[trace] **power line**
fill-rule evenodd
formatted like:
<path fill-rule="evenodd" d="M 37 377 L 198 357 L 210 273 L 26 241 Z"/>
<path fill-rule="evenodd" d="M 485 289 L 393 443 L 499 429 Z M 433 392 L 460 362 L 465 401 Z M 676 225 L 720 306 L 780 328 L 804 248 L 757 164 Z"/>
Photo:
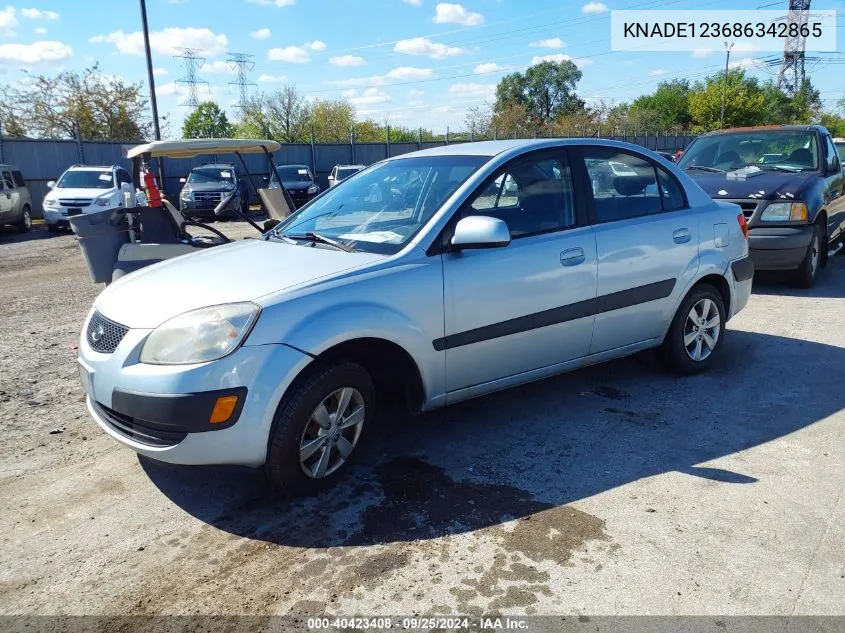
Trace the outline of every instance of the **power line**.
<path fill-rule="evenodd" d="M 186 106 L 193 109 L 197 107 L 199 103 L 197 86 L 200 85 L 208 86 L 208 82 L 198 79 L 198 72 L 205 62 L 205 58 L 198 55 L 202 52 L 198 49 L 184 48 L 175 48 L 183 54 L 174 56 L 175 59 L 182 59 L 181 63 L 185 68 L 185 76 L 175 81 L 187 85 L 188 95 L 186 101 L 179 105 Z"/>

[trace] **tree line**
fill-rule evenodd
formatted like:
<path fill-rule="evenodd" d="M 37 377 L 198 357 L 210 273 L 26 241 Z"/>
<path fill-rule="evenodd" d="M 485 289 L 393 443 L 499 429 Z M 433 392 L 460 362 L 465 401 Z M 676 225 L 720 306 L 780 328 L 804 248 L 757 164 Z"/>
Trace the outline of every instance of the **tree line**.
<path fill-rule="evenodd" d="M 494 103 L 470 108 L 465 119 L 466 127 L 476 136 L 569 136 L 603 128 L 608 133 L 638 134 L 664 132 L 699 133 L 724 128 L 772 124 L 799 124 L 822 123 L 835 135 L 845 135 L 845 119 L 837 113 L 824 111 L 819 93 L 808 78 L 794 97 L 786 96 L 771 80 L 762 82 L 739 68 L 729 70 L 727 74 L 717 73 L 693 83 L 683 78 L 660 82 L 653 93 L 643 95 L 627 103 L 598 102 L 588 106 L 577 94 L 577 85 L 583 76 L 579 68 L 570 61 L 542 63 L 504 77 L 497 86 Z M 724 123 L 721 119 L 723 93 L 725 97 Z M 845 98 L 838 103 L 839 111 L 845 111 Z"/>

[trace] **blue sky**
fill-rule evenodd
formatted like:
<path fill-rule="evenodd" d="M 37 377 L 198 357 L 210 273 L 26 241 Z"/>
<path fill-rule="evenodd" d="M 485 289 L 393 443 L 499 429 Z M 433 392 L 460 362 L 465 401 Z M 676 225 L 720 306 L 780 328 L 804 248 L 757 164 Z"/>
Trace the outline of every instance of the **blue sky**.
<path fill-rule="evenodd" d="M 787 1 L 757 0 L 745 3 L 720 0 L 468 0 L 447 3 L 434 0 L 147 0 L 160 113 L 171 113 L 172 133 L 178 135 L 185 112 L 183 87 L 175 81 L 184 75 L 172 47 L 202 48 L 208 61 L 201 75 L 210 88 L 200 87 L 200 99 L 211 97 L 228 108 L 237 100 L 236 90 L 227 86 L 235 75 L 225 60 L 227 51 L 254 54 L 255 68 L 249 75 L 262 91 L 292 82 L 309 98 L 346 97 L 356 106 L 359 117 L 442 131 L 462 128 L 466 108 L 491 100 L 495 85 L 505 72 L 523 69 L 539 58 L 572 58 L 584 71 L 578 92 L 588 100 L 625 101 L 652 90 L 660 80 L 682 77 L 694 80 L 719 71 L 725 63 L 722 55 L 697 56 L 688 52 L 610 52 L 610 9 L 733 9 L 778 8 Z M 138 4 L 135 0 L 34 0 L 4 6 L 0 0 L 0 61 L 6 83 L 22 78 L 21 68 L 50 73 L 62 69 L 81 69 L 97 60 L 104 72 L 147 83 Z M 830 109 L 845 91 L 840 64 L 831 62 L 840 54 L 826 54 L 807 65 L 812 79 Z M 774 77 L 777 68 L 762 65 L 759 59 L 772 53 L 737 52 L 731 58 L 762 78 Z M 813 0 L 813 9 L 845 9 L 841 2 Z M 845 20 L 838 17 L 841 35 Z"/>

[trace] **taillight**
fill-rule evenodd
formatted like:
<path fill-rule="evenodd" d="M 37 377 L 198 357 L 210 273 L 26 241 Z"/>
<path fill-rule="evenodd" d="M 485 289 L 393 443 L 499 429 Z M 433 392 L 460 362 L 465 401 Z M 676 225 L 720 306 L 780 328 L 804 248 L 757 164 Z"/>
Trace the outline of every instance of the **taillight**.
<path fill-rule="evenodd" d="M 741 230 L 745 238 L 748 239 L 749 232 L 745 217 L 743 213 L 737 215 L 737 220 Z"/>

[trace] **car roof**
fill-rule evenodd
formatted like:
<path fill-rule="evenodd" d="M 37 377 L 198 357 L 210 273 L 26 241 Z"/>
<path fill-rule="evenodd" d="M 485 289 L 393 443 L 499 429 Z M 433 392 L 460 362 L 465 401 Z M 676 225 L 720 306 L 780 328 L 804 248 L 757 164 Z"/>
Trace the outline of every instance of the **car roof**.
<path fill-rule="evenodd" d="M 106 165 L 72 165 L 66 170 L 83 171 L 95 171 L 112 170 L 118 168 L 123 169 L 122 167 L 115 165 L 108 166 Z"/>
<path fill-rule="evenodd" d="M 817 125 L 766 125 L 764 126 L 755 126 L 732 128 L 707 132 L 700 136 L 710 136 L 727 135 L 739 133 L 770 131 L 801 131 L 805 132 L 816 131 L 828 132 L 825 127 Z"/>
<path fill-rule="evenodd" d="M 309 165 L 302 164 L 282 164 L 277 167 L 302 168 L 310 169 Z"/>
<path fill-rule="evenodd" d="M 353 164 L 345 165 L 337 164 L 339 165 L 335 165 L 335 167 L 340 169 L 359 168 L 364 168 L 365 166 L 366 165 L 358 164 Z"/>

